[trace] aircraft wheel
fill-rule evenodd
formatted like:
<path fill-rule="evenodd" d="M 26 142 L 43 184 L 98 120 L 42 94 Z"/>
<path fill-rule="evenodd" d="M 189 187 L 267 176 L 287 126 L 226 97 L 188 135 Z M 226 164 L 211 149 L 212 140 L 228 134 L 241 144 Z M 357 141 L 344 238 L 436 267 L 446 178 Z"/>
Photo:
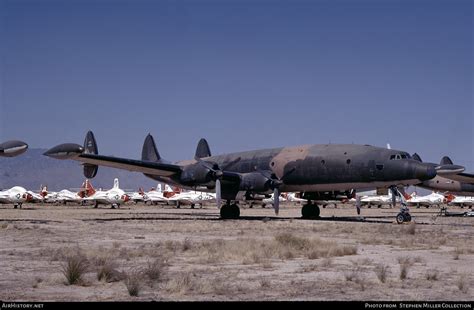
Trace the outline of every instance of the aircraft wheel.
<path fill-rule="evenodd" d="M 14 204 L 14 209 L 17 209 L 18 205 L 16 204 Z"/>
<path fill-rule="evenodd" d="M 230 206 L 231 214 L 231 218 L 235 218 L 233 219 L 239 218 L 240 214 L 240 207 L 239 209 L 238 205 L 234 204 Z"/>
<path fill-rule="evenodd" d="M 403 213 L 399 213 L 398 215 L 397 213 L 396 220 L 398 224 L 402 224 L 405 220 L 405 217 Z"/>
<path fill-rule="evenodd" d="M 320 210 L 318 206 L 316 205 L 311 204 L 307 204 L 303 206 L 302 211 L 302 218 L 307 219 L 318 218 L 320 214 Z"/>
<path fill-rule="evenodd" d="M 409 213 L 405 213 L 404 216 L 405 222 L 411 222 L 411 218 L 412 219 L 410 214 Z"/>
<path fill-rule="evenodd" d="M 192 204 L 191 205 L 191 209 L 194 209 L 195 205 L 194 203 Z"/>
<path fill-rule="evenodd" d="M 177 209 L 181 208 L 180 207 L 180 203 L 181 202 L 177 201 L 176 206 Z"/>
<path fill-rule="evenodd" d="M 222 206 L 220 210 L 220 215 L 222 219 L 231 219 L 232 217 L 232 212 L 231 205 L 227 204 L 223 206 Z"/>

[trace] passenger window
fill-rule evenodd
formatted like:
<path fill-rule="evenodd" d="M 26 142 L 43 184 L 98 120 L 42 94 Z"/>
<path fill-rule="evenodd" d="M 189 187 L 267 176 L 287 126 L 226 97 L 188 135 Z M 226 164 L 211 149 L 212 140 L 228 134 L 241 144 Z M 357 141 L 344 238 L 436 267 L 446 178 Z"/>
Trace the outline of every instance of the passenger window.
<path fill-rule="evenodd" d="M 383 164 L 376 164 L 376 168 L 379 170 L 383 170 L 384 166 Z"/>

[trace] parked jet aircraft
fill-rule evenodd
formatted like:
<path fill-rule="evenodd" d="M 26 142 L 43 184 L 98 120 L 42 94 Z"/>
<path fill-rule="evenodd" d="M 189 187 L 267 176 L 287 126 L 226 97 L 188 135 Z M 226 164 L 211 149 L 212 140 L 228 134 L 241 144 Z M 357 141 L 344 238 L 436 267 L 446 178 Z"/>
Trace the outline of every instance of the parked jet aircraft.
<path fill-rule="evenodd" d="M 27 150 L 28 146 L 25 142 L 15 140 L 11 140 L 0 144 L 0 156 L 5 157 L 13 157 L 19 155 L 23 153 Z"/>
<path fill-rule="evenodd" d="M 309 202 L 302 207 L 302 218 L 318 218 L 320 213 L 319 207 L 313 203 L 322 191 L 348 191 L 361 188 L 371 188 L 418 184 L 436 176 L 437 172 L 434 167 L 414 160 L 406 152 L 366 145 L 340 144 L 308 145 L 257 150 L 212 156 L 207 142 L 204 138 L 199 141 L 194 159 L 172 163 L 162 160 L 151 134 L 146 137 L 142 151 L 142 159 L 138 160 L 99 155 L 97 145 L 93 133 L 88 131 L 83 146 L 71 143 L 57 145 L 43 154 L 58 159 L 72 159 L 83 163 L 85 176 L 91 178 L 95 176 L 100 165 L 140 172 L 153 179 L 186 188 L 210 191 L 215 191 L 217 204 L 222 218 L 236 218 L 240 216 L 240 210 L 236 202 L 240 201 L 254 193 L 280 195 L 280 192 L 298 192 Z M 275 213 L 278 214 L 279 204 L 277 199 L 274 205 Z M 225 199 L 226 203 L 221 209 L 221 199 Z"/>
<path fill-rule="evenodd" d="M 438 175 L 432 179 L 426 180 L 416 186 L 435 191 L 449 192 L 456 195 L 472 196 L 474 193 L 474 174 L 464 172 L 464 167 L 458 165 L 454 165 L 452 161 L 449 157 L 445 156 L 441 160 L 439 165 L 434 163 L 426 163 L 439 170 L 437 171 L 443 170 L 443 174 L 438 173 Z M 422 162 L 419 154 L 413 154 L 413 159 Z"/>
<path fill-rule="evenodd" d="M 166 199 L 170 202 L 175 202 L 178 209 L 182 205 L 190 205 L 192 209 L 197 205 L 201 205 L 201 208 L 204 203 L 208 203 L 216 200 L 215 194 L 206 192 L 186 191 L 182 191 Z"/>
<path fill-rule="evenodd" d="M 20 207 L 21 208 L 23 203 L 32 200 L 32 195 L 28 193 L 28 191 L 24 188 L 19 186 L 15 186 L 7 190 L 1 191 L 0 192 L 0 203 L 9 203 L 14 204 L 14 208 Z"/>
<path fill-rule="evenodd" d="M 472 207 L 474 204 L 474 197 L 462 196 L 457 196 L 448 203 L 450 205 L 454 205 L 462 207 L 467 206 Z"/>
<path fill-rule="evenodd" d="M 445 199 L 444 195 L 439 194 L 434 192 L 430 194 L 425 196 L 417 196 L 416 193 L 412 194 L 411 198 L 407 200 L 408 205 L 413 205 L 418 207 L 422 206 L 429 207 L 433 205 L 437 205 L 438 206 L 444 203 Z"/>
<path fill-rule="evenodd" d="M 94 201 L 94 207 L 97 208 L 99 204 L 110 204 L 112 208 L 118 207 L 122 204 L 130 200 L 130 198 L 123 190 L 119 188 L 119 181 L 116 177 L 114 180 L 114 185 L 112 189 L 106 191 L 98 190 L 93 189 L 91 184 L 92 191 L 92 195 L 88 197 L 84 197 L 82 201 Z"/>

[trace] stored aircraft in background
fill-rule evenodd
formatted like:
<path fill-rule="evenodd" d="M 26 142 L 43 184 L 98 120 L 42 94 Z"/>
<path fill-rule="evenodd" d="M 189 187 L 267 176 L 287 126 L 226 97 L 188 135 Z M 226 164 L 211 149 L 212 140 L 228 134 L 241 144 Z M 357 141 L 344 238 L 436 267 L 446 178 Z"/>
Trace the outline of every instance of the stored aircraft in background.
<path fill-rule="evenodd" d="M 2 203 L 13 204 L 15 209 L 19 206 L 21 208 L 23 203 L 31 201 L 33 197 L 26 189 L 20 186 L 15 186 L 11 188 L 6 190 L 0 191 L 0 203 Z"/>
<path fill-rule="evenodd" d="M 99 204 L 106 204 L 104 205 L 110 204 L 113 209 L 130 200 L 130 197 L 123 190 L 119 188 L 119 180 L 115 177 L 113 188 L 109 190 L 105 191 L 99 190 L 95 190 L 89 182 L 90 186 L 90 191 L 91 195 L 82 199 L 84 201 L 94 201 L 94 207 L 97 208 Z"/>
<path fill-rule="evenodd" d="M 412 194 L 410 199 L 407 200 L 407 204 L 410 205 L 418 207 L 422 206 L 429 207 L 433 205 L 439 206 L 444 203 L 446 202 L 445 196 L 441 194 L 434 192 L 430 194 L 425 196 L 419 196 L 414 193 Z"/>
<path fill-rule="evenodd" d="M 236 202 L 248 199 L 253 194 L 273 194 L 277 197 L 283 192 L 299 192 L 307 202 L 302 208 L 302 218 L 318 218 L 320 213 L 319 206 L 313 202 L 319 197 L 321 192 L 332 191 L 349 191 L 358 189 L 390 187 L 395 191 L 397 186 L 414 185 L 433 178 L 438 174 L 435 167 L 415 160 L 406 152 L 366 145 L 346 144 L 329 144 L 274 148 L 232 153 L 212 156 L 207 142 L 204 138 L 199 141 L 194 159 L 171 163 L 162 159 L 158 151 L 153 137 L 149 134 L 145 139 L 140 160 L 99 155 L 97 145 L 93 133 L 88 131 L 83 146 L 72 143 L 61 144 L 48 150 L 44 155 L 58 159 L 69 159 L 83 162 L 85 176 L 91 178 L 95 176 L 99 165 L 139 172 L 158 181 L 195 190 L 216 192 L 216 201 L 222 218 L 238 218 L 241 212 Z M 279 199 L 274 202 L 275 214 L 279 211 Z M 221 208 L 221 199 L 227 201 Z"/>
<path fill-rule="evenodd" d="M 23 153 L 27 150 L 28 146 L 29 145 L 24 142 L 16 140 L 12 140 L 0 144 L 0 156 L 5 157 L 12 157 L 17 156 Z"/>

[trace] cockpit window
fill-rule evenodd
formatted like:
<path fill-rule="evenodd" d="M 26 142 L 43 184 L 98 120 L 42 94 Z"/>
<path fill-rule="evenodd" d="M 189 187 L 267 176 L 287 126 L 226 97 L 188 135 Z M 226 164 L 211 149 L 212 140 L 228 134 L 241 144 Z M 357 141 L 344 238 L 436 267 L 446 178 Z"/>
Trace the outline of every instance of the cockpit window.
<path fill-rule="evenodd" d="M 395 154 L 390 156 L 390 160 L 396 160 L 405 159 L 409 159 L 410 157 L 410 155 L 406 154 Z"/>

